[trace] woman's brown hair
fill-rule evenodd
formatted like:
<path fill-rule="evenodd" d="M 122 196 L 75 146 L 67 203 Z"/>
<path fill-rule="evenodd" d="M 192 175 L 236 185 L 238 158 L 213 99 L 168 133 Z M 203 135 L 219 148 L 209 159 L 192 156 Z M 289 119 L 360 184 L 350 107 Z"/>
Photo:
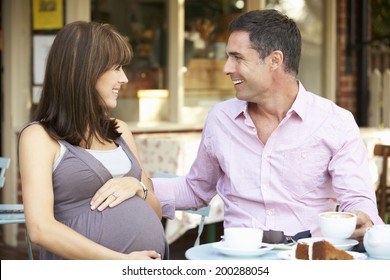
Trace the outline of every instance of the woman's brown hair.
<path fill-rule="evenodd" d="M 130 63 L 133 55 L 130 45 L 111 25 L 92 22 L 77 21 L 66 25 L 57 34 L 48 55 L 43 87 L 41 98 L 34 117 L 34 121 L 39 121 L 53 138 L 57 140 L 64 140 L 74 145 L 80 145 L 83 141 L 88 149 L 94 136 L 101 141 L 112 141 L 121 135 L 117 130 L 117 124 L 115 119 L 110 118 L 108 110 L 95 87 L 98 79 L 102 74 L 113 67 Z"/>

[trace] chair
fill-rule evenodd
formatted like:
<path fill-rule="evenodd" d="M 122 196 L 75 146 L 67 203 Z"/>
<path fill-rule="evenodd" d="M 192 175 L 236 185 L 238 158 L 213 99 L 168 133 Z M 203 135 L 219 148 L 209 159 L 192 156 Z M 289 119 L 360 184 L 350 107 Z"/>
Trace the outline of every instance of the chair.
<path fill-rule="evenodd" d="M 374 148 L 374 155 L 382 157 L 382 169 L 381 173 L 378 187 L 376 191 L 377 200 L 379 213 L 380 217 L 386 222 L 387 219 L 390 219 L 390 186 L 387 185 L 388 158 L 390 157 L 390 145 L 376 144 Z"/>
<path fill-rule="evenodd" d="M 0 204 L 0 224 L 21 224 L 25 223 L 24 210 L 23 204 Z M 3 188 L 5 181 L 5 171 L 9 168 L 10 162 L 10 158 L 0 157 L 0 189 Z M 27 247 L 27 251 L 29 259 L 33 261 L 32 245 L 28 234 L 27 227 L 25 230 L 25 239 Z"/>
<path fill-rule="evenodd" d="M 5 172 L 7 168 L 8 170 L 10 163 L 10 159 L 8 158 L 0 157 L 0 187 L 1 189 L 4 185 L 5 181 Z"/>
<path fill-rule="evenodd" d="M 209 205 L 204 207 L 197 209 L 199 210 L 186 210 L 182 212 L 187 213 L 194 214 L 202 216 L 201 217 L 198 227 L 198 234 L 194 244 L 194 246 L 196 246 L 200 245 L 200 240 L 204 227 L 205 223 L 205 219 L 208 215 L 209 216 L 211 205 Z M 166 173 L 161 172 L 157 172 L 155 176 L 161 178 L 170 178 L 177 177 L 177 175 Z"/>

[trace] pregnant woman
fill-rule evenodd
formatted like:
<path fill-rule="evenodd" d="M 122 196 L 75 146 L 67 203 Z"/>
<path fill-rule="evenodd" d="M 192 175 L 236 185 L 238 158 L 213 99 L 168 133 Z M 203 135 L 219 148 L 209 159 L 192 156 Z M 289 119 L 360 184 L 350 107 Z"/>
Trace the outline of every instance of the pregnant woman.
<path fill-rule="evenodd" d="M 21 130 L 19 137 L 19 161 L 26 222 L 31 240 L 41 247 L 40 259 L 168 259 L 168 247 L 161 222 L 161 206 L 154 195 L 152 184 L 143 170 L 132 134 L 127 125 L 123 121 L 110 117 L 109 110 L 116 107 L 118 94 L 122 84 L 129 82 L 121 66 L 128 64 L 132 58 L 132 51 L 126 40 L 110 25 L 91 22 L 72 22 L 58 32 L 48 55 L 45 75 L 41 98 L 33 120 Z"/>

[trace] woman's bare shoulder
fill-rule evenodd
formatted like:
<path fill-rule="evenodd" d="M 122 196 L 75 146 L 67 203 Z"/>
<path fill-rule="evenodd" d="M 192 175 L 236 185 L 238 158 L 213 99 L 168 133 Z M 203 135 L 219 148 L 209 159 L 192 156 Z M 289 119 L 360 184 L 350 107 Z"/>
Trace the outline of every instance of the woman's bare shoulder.
<path fill-rule="evenodd" d="M 38 123 L 34 123 L 27 126 L 20 131 L 20 137 L 28 138 L 33 137 L 33 138 L 37 137 L 41 137 L 45 135 L 48 135 L 48 133 L 47 133 L 42 125 Z"/>
<path fill-rule="evenodd" d="M 20 133 L 20 141 L 23 142 L 27 140 L 29 141 L 45 143 L 45 144 L 52 143 L 56 143 L 56 142 L 48 133 L 41 124 L 37 123 L 34 123 L 24 128 Z"/>

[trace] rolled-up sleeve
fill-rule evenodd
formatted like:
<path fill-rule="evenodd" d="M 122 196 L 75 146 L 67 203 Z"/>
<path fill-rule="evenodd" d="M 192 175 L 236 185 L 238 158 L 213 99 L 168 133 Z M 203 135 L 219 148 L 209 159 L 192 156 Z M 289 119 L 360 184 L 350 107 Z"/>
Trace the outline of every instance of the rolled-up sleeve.
<path fill-rule="evenodd" d="M 180 185 L 180 181 L 184 180 L 180 177 L 175 178 L 153 178 L 151 179 L 153 183 L 154 187 L 155 194 L 159 200 L 162 208 L 162 213 L 163 217 L 169 219 L 173 219 L 175 215 L 175 200 L 174 185 Z"/>

